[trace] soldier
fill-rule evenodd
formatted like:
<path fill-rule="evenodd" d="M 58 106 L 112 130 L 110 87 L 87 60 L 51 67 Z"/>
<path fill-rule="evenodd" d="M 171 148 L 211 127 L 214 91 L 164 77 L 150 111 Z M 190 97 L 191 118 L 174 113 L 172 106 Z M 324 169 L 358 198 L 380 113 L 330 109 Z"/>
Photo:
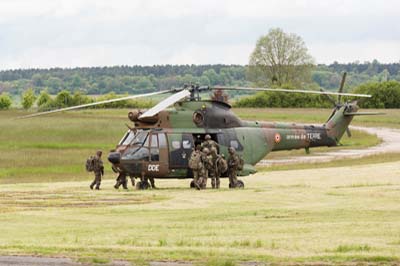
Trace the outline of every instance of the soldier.
<path fill-rule="evenodd" d="M 237 185 L 237 173 L 240 162 L 240 159 L 238 155 L 237 155 L 234 147 L 229 147 L 228 150 L 229 154 L 228 161 L 228 165 L 229 183 L 229 187 L 231 188 L 235 188 Z"/>
<path fill-rule="evenodd" d="M 219 156 L 217 153 L 217 151 L 215 147 L 211 148 L 210 153 L 211 157 L 212 165 L 211 169 L 209 169 L 209 176 L 211 179 L 212 189 L 216 188 L 216 184 L 217 172 L 217 160 Z M 219 176 L 218 178 L 218 185 L 219 183 Z"/>
<path fill-rule="evenodd" d="M 218 153 L 219 145 L 213 140 L 212 140 L 210 135 L 208 133 L 205 137 L 205 141 L 202 144 L 202 148 L 204 148 L 202 149 L 207 148 L 210 152 L 212 148 L 215 148 L 217 151 Z"/>
<path fill-rule="evenodd" d="M 209 172 L 213 167 L 212 159 L 209 151 L 208 148 L 203 148 L 202 152 L 201 153 L 201 160 L 202 166 L 199 172 L 200 176 L 198 184 L 200 188 L 201 189 L 205 189 L 207 184 L 208 174 Z"/>
<path fill-rule="evenodd" d="M 124 189 L 128 189 L 127 184 L 127 182 L 126 173 L 122 172 L 120 172 L 116 180 L 117 181 L 115 185 L 114 186 L 115 189 L 120 189 L 118 188 L 122 185 Z"/>
<path fill-rule="evenodd" d="M 213 168 L 214 170 L 211 177 L 212 183 L 212 188 L 216 188 L 219 189 L 220 187 L 220 177 L 223 173 L 227 171 L 228 166 L 223 154 L 221 155 L 217 154 L 216 150 L 214 149 L 212 149 L 211 153 L 213 157 Z"/>
<path fill-rule="evenodd" d="M 153 189 L 157 189 L 156 185 L 155 187 L 155 182 L 153 177 L 149 177 L 147 178 L 146 176 L 145 181 L 146 182 L 150 181 L 151 187 Z"/>
<path fill-rule="evenodd" d="M 91 183 L 90 188 L 91 189 L 93 189 L 94 186 L 96 186 L 95 188 L 96 190 L 100 190 L 101 178 L 104 174 L 104 168 L 103 163 L 101 159 L 102 153 L 102 151 L 98 151 L 97 150 L 96 155 L 93 160 L 93 169 L 95 176 L 95 178 L 93 182 Z"/>
<path fill-rule="evenodd" d="M 193 151 L 190 157 L 189 162 L 189 168 L 191 168 L 193 173 L 193 182 L 196 188 L 199 189 L 200 189 L 199 184 L 198 186 L 199 180 L 199 172 L 203 167 L 201 161 L 201 150 L 200 152 L 201 146 L 199 145 L 197 145 Z"/>

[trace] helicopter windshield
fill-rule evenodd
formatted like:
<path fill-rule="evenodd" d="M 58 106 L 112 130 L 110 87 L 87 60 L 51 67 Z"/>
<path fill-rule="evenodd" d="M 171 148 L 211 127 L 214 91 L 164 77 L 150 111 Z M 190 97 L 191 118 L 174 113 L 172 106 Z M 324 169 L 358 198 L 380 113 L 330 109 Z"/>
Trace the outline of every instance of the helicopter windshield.
<path fill-rule="evenodd" d="M 144 131 L 140 130 L 142 131 L 137 131 L 137 133 L 131 137 L 133 138 L 127 137 L 124 143 L 127 142 L 130 147 L 125 152 L 122 157 L 123 159 L 144 160 L 148 161 L 149 159 L 149 150 L 148 146 L 149 140 L 148 135 L 149 137 L 149 133 L 148 131 Z M 131 139 L 128 143 L 127 141 L 128 139 L 129 138 Z"/>
<path fill-rule="evenodd" d="M 127 145 L 131 144 L 134 145 L 143 144 L 147 139 L 147 137 L 148 133 L 141 130 L 136 132 L 136 135 L 133 131 L 129 130 L 128 131 L 124 136 L 119 143 L 119 145 Z"/>

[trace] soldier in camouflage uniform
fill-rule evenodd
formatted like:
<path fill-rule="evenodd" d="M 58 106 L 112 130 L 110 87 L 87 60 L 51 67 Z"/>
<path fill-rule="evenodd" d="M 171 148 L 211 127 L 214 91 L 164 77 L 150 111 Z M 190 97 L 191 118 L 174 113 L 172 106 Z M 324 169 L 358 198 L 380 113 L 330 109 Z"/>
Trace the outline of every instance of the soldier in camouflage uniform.
<path fill-rule="evenodd" d="M 193 183 L 197 189 L 200 189 L 199 182 L 199 173 L 203 167 L 201 161 L 201 146 L 199 145 L 197 145 L 193 151 L 189 160 L 189 166 L 192 170 L 193 174 Z"/>
<path fill-rule="evenodd" d="M 229 147 L 228 152 L 229 152 L 228 163 L 229 184 L 230 189 L 231 188 L 235 188 L 236 187 L 238 182 L 237 177 L 237 175 L 238 167 L 240 163 L 240 159 L 238 155 L 236 153 L 235 148 L 231 147 Z"/>
<path fill-rule="evenodd" d="M 201 189 L 205 189 L 206 188 L 209 171 L 213 168 L 212 158 L 208 149 L 209 148 L 203 148 L 202 152 L 201 153 L 201 159 L 202 167 L 200 171 L 199 172 L 200 176 L 198 184 Z"/>
<path fill-rule="evenodd" d="M 219 156 L 215 147 L 212 147 L 210 151 L 210 154 L 212 165 L 211 169 L 209 169 L 209 176 L 211 179 L 212 189 L 216 188 L 217 181 L 216 183 L 216 181 L 218 168 L 217 170 L 217 160 Z M 219 184 L 219 176 L 218 178 L 218 186 Z"/>
<path fill-rule="evenodd" d="M 119 189 L 120 185 L 121 187 L 121 184 L 124 189 L 128 189 L 127 184 L 127 182 L 126 173 L 122 172 L 120 172 L 116 180 L 116 184 L 114 186 L 115 189 Z"/>
<path fill-rule="evenodd" d="M 221 155 L 217 154 L 217 152 L 215 148 L 214 147 L 211 151 L 212 158 L 213 162 L 213 169 L 210 173 L 212 188 L 216 188 L 219 189 L 220 187 L 220 177 L 223 173 L 227 171 L 227 163 L 225 159 L 224 158 L 223 154 Z"/>
<path fill-rule="evenodd" d="M 212 140 L 210 135 L 208 133 L 205 137 L 205 141 L 202 144 L 202 149 L 207 148 L 210 152 L 212 148 L 215 148 L 217 151 L 218 153 L 219 145 L 213 140 Z"/>
<path fill-rule="evenodd" d="M 95 176 L 94 181 L 91 183 L 90 188 L 91 190 L 95 185 L 95 189 L 97 190 L 100 190 L 101 178 L 103 174 L 104 176 L 104 168 L 103 163 L 101 159 L 102 153 L 102 151 L 97 151 L 93 161 L 93 169 Z"/>

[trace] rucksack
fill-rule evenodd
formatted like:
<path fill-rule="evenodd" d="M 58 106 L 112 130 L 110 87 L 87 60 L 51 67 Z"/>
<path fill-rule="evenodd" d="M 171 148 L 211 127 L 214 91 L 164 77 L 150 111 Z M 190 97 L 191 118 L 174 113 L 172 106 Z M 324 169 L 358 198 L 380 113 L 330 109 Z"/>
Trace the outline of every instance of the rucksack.
<path fill-rule="evenodd" d="M 86 161 L 86 166 L 85 164 L 86 170 L 86 171 L 90 172 L 94 171 L 94 164 L 95 156 L 90 156 Z"/>
<path fill-rule="evenodd" d="M 189 162 L 189 168 L 193 169 L 194 170 L 198 170 L 199 168 L 201 153 L 199 152 L 193 151 L 190 157 Z"/>
<path fill-rule="evenodd" d="M 240 171 L 243 170 L 244 164 L 244 160 L 241 156 L 237 156 L 239 157 L 239 161 L 238 168 L 236 168 Z"/>
<path fill-rule="evenodd" d="M 228 168 L 227 161 L 223 158 L 220 156 L 219 156 L 216 161 L 216 166 L 218 170 L 219 173 L 222 174 L 226 172 Z"/>

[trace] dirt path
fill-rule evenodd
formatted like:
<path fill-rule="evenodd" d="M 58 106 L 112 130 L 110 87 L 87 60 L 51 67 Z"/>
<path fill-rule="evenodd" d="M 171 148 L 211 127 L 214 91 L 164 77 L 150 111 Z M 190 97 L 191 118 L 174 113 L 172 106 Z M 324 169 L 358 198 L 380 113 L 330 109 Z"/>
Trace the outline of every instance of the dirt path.
<path fill-rule="evenodd" d="M 400 152 L 400 130 L 396 129 L 384 128 L 372 128 L 352 126 L 351 129 L 360 130 L 364 131 L 370 134 L 376 134 L 378 138 L 382 139 L 382 143 L 376 146 L 371 147 L 364 149 L 350 149 L 336 150 L 331 152 L 327 152 L 313 153 L 311 148 L 311 155 L 307 156 L 294 156 L 278 159 L 265 159 L 260 161 L 258 165 L 266 166 L 281 165 L 304 163 L 317 163 L 328 162 L 334 160 L 347 158 L 352 159 L 358 158 L 385 153 L 396 153 Z"/>

